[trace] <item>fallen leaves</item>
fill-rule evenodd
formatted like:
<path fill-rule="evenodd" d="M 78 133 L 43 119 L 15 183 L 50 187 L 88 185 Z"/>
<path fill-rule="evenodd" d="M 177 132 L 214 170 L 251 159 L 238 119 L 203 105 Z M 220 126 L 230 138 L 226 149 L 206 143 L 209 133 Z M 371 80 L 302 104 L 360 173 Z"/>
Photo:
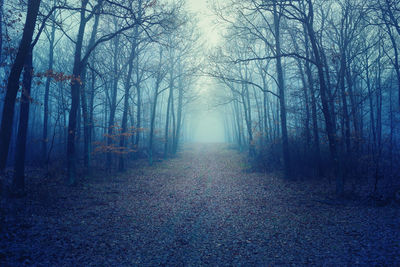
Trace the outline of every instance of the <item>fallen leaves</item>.
<path fill-rule="evenodd" d="M 72 188 L 63 186 L 61 181 L 50 181 L 43 183 L 39 180 L 27 187 L 33 189 L 23 202 L 7 216 L 6 227 L 7 231 L 1 234 L 0 249 L 0 265 L 126 265 L 176 265 L 180 266 L 225 265 L 394 265 L 400 261 L 400 220 L 398 207 L 392 206 L 380 208 L 351 203 L 344 205 L 328 205 L 315 201 L 316 196 L 324 195 L 317 186 L 299 182 L 288 183 L 273 174 L 246 173 L 242 171 L 243 159 L 240 155 L 220 146 L 201 145 L 185 150 L 181 156 L 149 167 L 145 166 L 130 171 L 115 179 L 107 179 L 103 183 L 89 182 L 84 187 Z"/>

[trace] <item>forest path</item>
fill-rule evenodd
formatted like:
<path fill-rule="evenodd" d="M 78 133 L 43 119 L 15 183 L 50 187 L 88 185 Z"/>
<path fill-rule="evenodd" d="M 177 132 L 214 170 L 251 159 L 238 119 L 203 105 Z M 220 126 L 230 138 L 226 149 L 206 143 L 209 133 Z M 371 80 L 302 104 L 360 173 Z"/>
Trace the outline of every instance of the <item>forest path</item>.
<path fill-rule="evenodd" d="M 104 177 L 104 181 L 89 181 L 83 186 L 73 189 L 54 183 L 44 190 L 42 183 L 29 185 L 32 190 L 21 203 L 15 203 L 15 214 L 9 218 L 6 228 L 7 235 L 2 234 L 0 244 L 0 266 L 27 264 L 62 266 L 133 266 L 236 266 L 299 265 L 328 265 L 337 266 L 362 264 L 393 265 L 400 262 L 400 216 L 398 207 L 390 206 L 381 208 L 348 204 L 339 206 L 325 205 L 314 200 L 321 196 L 309 182 L 287 182 L 271 174 L 247 173 L 245 161 L 241 155 L 224 145 L 212 144 L 189 145 L 176 158 L 149 166 L 136 167 L 122 175 L 114 177 Z"/>

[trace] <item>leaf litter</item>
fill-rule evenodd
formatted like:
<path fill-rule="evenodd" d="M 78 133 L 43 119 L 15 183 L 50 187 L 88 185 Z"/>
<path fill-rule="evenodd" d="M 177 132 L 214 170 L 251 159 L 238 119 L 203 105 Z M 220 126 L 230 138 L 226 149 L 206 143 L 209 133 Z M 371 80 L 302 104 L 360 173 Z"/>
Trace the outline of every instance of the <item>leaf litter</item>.
<path fill-rule="evenodd" d="M 154 166 L 136 166 L 123 174 L 100 183 L 94 178 L 85 182 L 85 186 L 72 188 L 64 185 L 61 180 L 55 179 L 44 183 L 38 179 L 28 183 L 28 195 L 23 199 L 10 200 L 7 207 L 3 231 L 0 235 L 0 266 L 36 265 L 41 266 L 96 266 L 100 265 L 133 266 L 201 266 L 208 265 L 229 266 L 322 265 L 327 266 L 368 265 L 395 266 L 400 264 L 400 220 L 399 207 L 395 205 L 380 207 L 351 203 L 347 205 L 328 205 L 317 198 L 326 194 L 318 183 L 285 181 L 276 174 L 248 173 L 243 170 L 245 158 L 235 151 L 221 145 L 200 144 L 186 147 L 178 157 L 158 163 Z"/>

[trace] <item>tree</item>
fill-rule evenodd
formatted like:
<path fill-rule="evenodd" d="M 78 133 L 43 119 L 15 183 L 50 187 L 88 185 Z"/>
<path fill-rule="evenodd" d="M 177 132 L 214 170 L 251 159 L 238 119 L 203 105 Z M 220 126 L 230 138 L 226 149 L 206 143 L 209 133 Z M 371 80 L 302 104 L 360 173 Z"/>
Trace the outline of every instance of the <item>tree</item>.
<path fill-rule="evenodd" d="M 4 101 L 0 132 L 0 172 L 4 172 L 6 166 L 12 130 L 12 125 L 14 117 L 14 110 L 16 98 L 19 87 L 19 81 L 20 77 L 26 57 L 30 51 L 30 48 L 33 34 L 40 5 L 40 0 L 29 1 L 28 8 L 21 41 L 20 42 L 17 54 L 11 69 L 7 82 L 6 95 Z"/>
<path fill-rule="evenodd" d="M 48 133 L 48 128 L 49 106 L 49 95 L 51 78 L 50 76 L 46 78 L 44 101 L 43 126 L 42 145 L 42 159 L 46 161 L 47 155 Z M 48 70 L 52 70 L 53 69 L 54 61 L 54 52 L 55 40 L 56 26 L 54 21 L 53 20 L 52 24 L 49 43 L 49 53 L 48 66 Z"/>

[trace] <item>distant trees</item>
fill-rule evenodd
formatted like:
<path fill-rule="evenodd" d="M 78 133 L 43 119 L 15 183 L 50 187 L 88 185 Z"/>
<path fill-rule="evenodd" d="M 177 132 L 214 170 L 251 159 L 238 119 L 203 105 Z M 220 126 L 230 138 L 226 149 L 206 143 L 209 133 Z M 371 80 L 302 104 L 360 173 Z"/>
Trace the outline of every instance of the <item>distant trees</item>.
<path fill-rule="evenodd" d="M 190 99 L 185 97 L 185 92 L 190 92 L 191 84 L 182 81 L 192 79 L 197 67 L 187 66 L 183 63 L 194 58 L 195 41 L 190 33 L 194 27 L 182 8 L 184 2 L 163 3 L 150 0 L 124 1 L 87 0 L 69 2 L 54 0 L 43 2 L 39 11 L 40 1 L 29 1 L 28 6 L 21 4 L 22 9 L 27 8 L 26 22 L 18 24 L 18 18 L 25 15 L 8 11 L 10 7 L 7 3 L 4 8 L 10 15 L 3 20 L 3 11 L 1 15 L 1 30 L 6 29 L 10 44 L 20 43 L 18 53 L 1 57 L 7 62 L 13 60 L 12 67 L 8 70 L 6 65 L 0 75 L 9 74 L 4 100 L 0 136 L 0 166 L 4 173 L 10 155 L 14 157 L 14 188 L 23 191 L 25 152 L 29 163 L 52 165 L 51 156 L 61 159 L 66 163 L 67 184 L 75 185 L 80 174 L 91 175 L 94 164 L 110 169 L 125 170 L 128 158 L 137 158 L 147 155 L 151 164 L 154 157 L 160 157 L 154 151 L 163 151 L 164 144 L 171 140 L 167 153 L 176 153 L 182 126 L 184 105 Z M 164 141 L 161 134 L 167 118 L 163 114 L 168 114 L 168 120 L 172 119 L 172 126 L 168 128 L 168 139 Z M 165 74 L 167 64 L 175 68 L 167 83 Z M 17 30 L 18 26 L 24 26 L 24 33 L 21 40 Z M 34 40 L 37 49 L 33 50 L 32 39 L 36 28 L 38 32 Z M 168 100 L 163 93 L 168 91 L 175 94 Z M 41 25 L 37 27 L 36 18 L 40 12 Z M 164 51 L 158 60 L 152 54 Z M 9 19 L 16 22 L 11 29 Z M 171 106 L 170 111 L 166 113 L 168 102 Z M 19 107 L 16 118 L 12 115 Z M 25 74 L 20 78 L 23 68 Z M 60 157 L 63 150 L 67 153 Z M 187 38 L 187 44 L 181 41 Z M 171 53 L 177 56 L 170 57 Z"/>
<path fill-rule="evenodd" d="M 66 164 L 65 174 L 68 184 L 77 184 L 79 175 L 90 175 L 94 168 L 125 171 L 129 159 L 146 158 L 151 165 L 157 158 L 173 156 L 178 150 L 186 124 L 185 118 L 195 94 L 193 87 L 203 64 L 195 21 L 184 10 L 184 1 L 155 1 L 151 0 L 127 1 L 90 0 L 76 1 L 49 0 L 21 2 L 0 2 L 0 56 L 2 88 L 0 107 L 2 119 L 0 129 L 0 171 L 5 172 L 7 166 L 14 166 L 14 187 L 23 189 L 25 153 L 29 163 L 50 165 L 55 158 Z M 240 150 L 247 149 L 253 166 L 267 168 L 280 165 L 287 178 L 301 175 L 334 178 L 337 195 L 342 195 L 346 185 L 364 182 L 358 177 L 365 177 L 375 191 L 397 181 L 399 170 L 400 62 L 399 56 L 400 28 L 399 5 L 396 1 L 382 0 L 367 1 L 355 0 L 301 0 L 297 1 L 275 0 L 231 0 L 216 6 L 215 11 L 225 28 L 223 43 L 212 52 L 206 73 L 220 83 L 224 91 L 218 91 L 220 105 L 224 104 L 226 137 L 237 144 Z"/>
<path fill-rule="evenodd" d="M 399 115 L 394 93 L 399 88 L 398 55 L 398 6 L 396 1 L 376 1 L 368 2 L 355 0 L 325 1 L 314 0 L 286 1 L 277 0 L 263 1 L 252 0 L 242 1 L 231 0 L 225 5 L 214 6 L 216 13 L 227 27 L 224 45 L 214 55 L 210 75 L 216 78 L 231 91 L 232 119 L 232 129 L 237 145 L 243 145 L 243 138 L 247 139 L 249 149 L 253 149 L 251 143 L 259 144 L 253 158 L 253 164 L 271 168 L 277 155 L 280 160 L 284 171 L 306 175 L 314 173 L 320 176 L 335 177 L 337 195 L 343 195 L 346 180 L 350 183 L 361 182 L 360 177 L 367 177 L 375 181 L 375 191 L 379 182 L 388 191 L 396 176 L 393 162 L 400 160 L 396 149 L 399 145 L 397 120 Z M 324 154 L 325 150 L 329 151 L 329 161 Z M 278 135 L 275 126 L 278 122 L 280 126 Z M 276 154 L 277 143 L 282 153 Z M 392 65 L 388 68 L 383 67 L 388 62 Z M 252 94 L 242 93 L 255 89 Z M 231 70 L 246 70 L 239 73 Z M 250 87 L 243 92 L 240 88 Z M 242 130 L 244 124 L 248 132 Z M 251 132 L 258 129 L 259 134 Z M 273 69 L 271 61 L 276 63 Z"/>
<path fill-rule="evenodd" d="M 385 0 L 377 0 L 370 3 L 372 9 L 378 12 L 377 15 L 384 24 L 384 27 L 392 45 L 393 53 L 394 58 L 390 61 L 394 66 L 396 72 L 398 85 L 398 104 L 400 109 L 400 79 L 399 56 L 398 45 L 400 33 L 400 5 L 397 1 Z"/>

